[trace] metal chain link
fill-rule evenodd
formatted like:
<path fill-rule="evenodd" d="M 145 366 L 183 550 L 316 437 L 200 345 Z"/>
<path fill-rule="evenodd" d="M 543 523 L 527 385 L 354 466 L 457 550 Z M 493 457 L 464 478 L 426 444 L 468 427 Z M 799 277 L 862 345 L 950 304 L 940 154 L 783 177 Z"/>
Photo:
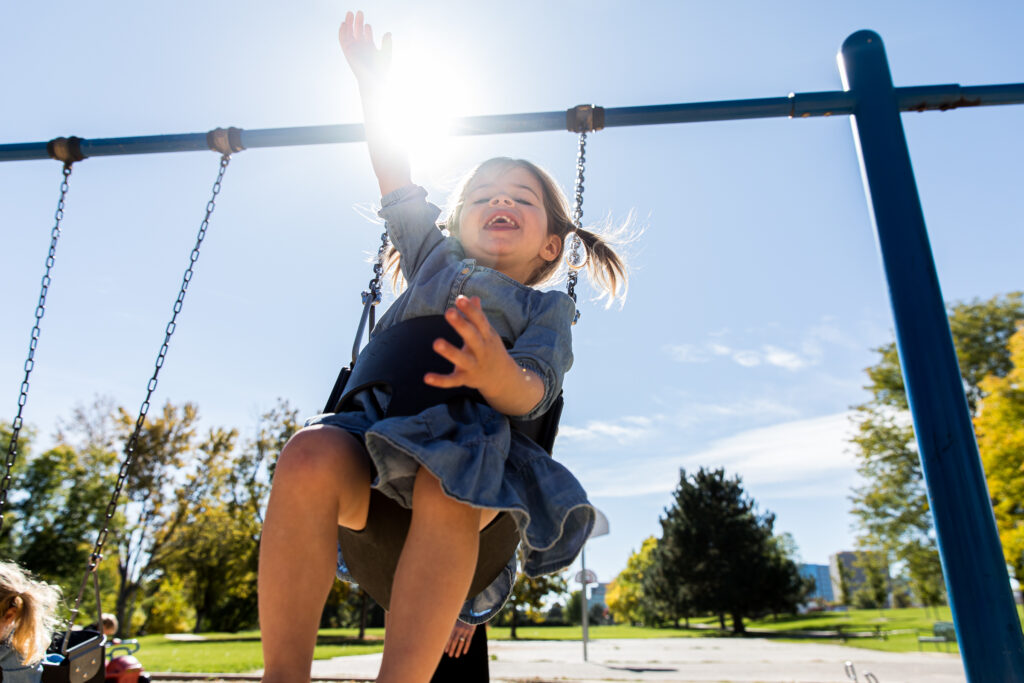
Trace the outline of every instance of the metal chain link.
<path fill-rule="evenodd" d="M 583 213 L 583 202 L 584 184 L 586 132 L 580 132 L 576 168 L 575 193 L 572 214 L 573 223 L 576 229 L 580 230 Z M 576 268 L 570 268 L 567 278 L 567 293 L 575 303 L 577 299 L 575 289 L 578 278 L 578 274 Z M 578 251 L 581 247 L 582 241 L 577 239 L 572 241 L 572 261 L 578 257 Z M 581 312 L 577 309 L 574 315 L 573 324 L 577 323 L 581 316 Z"/>
<path fill-rule="evenodd" d="M 61 223 L 63 218 L 65 202 L 69 187 L 68 180 L 71 173 L 72 163 L 64 163 L 62 171 L 62 181 L 60 187 L 60 195 L 55 214 L 55 224 L 51 231 L 51 238 L 42 279 L 40 294 L 35 312 L 35 322 L 31 330 L 29 349 L 24 366 L 24 378 L 21 384 L 17 412 L 12 424 L 11 438 L 8 446 L 5 475 L 0 486 L 0 534 L 2 534 L 4 523 L 4 514 L 9 488 L 12 480 L 11 473 L 16 460 L 18 437 L 23 424 L 22 412 L 27 402 L 30 375 L 34 367 L 35 355 L 40 337 L 42 319 L 45 312 L 46 299 L 51 280 L 51 273 L 55 260 L 56 249 L 61 232 Z"/>
<path fill-rule="evenodd" d="M 389 239 L 388 234 L 385 230 L 381 235 L 381 244 L 379 248 L 374 263 L 373 268 L 374 277 L 368 282 L 368 291 L 362 292 L 362 303 L 366 306 L 370 306 L 369 313 L 369 326 L 371 332 L 375 324 L 375 307 L 382 301 L 382 281 L 384 270 L 384 260 L 389 244 Z M 360 342 L 357 338 L 357 344 Z M 361 336 L 362 330 L 359 331 Z"/>
<path fill-rule="evenodd" d="M 231 157 L 226 154 L 221 157 L 217 177 L 213 185 L 211 198 L 207 203 L 204 217 L 199 228 L 195 244 L 190 254 L 189 263 L 184 273 L 182 283 L 176 300 L 173 307 L 173 314 L 165 329 L 165 337 L 156 359 L 154 371 L 148 383 L 145 398 L 142 403 L 134 429 L 124 448 L 124 459 L 121 465 L 114 491 L 106 509 L 102 529 L 99 533 L 88 562 L 74 606 L 71 610 L 71 618 L 68 628 L 69 633 L 79 613 L 79 608 L 89 576 L 94 573 L 102 557 L 102 551 L 109 532 L 109 523 L 115 513 L 121 492 L 129 472 L 138 438 L 150 406 L 150 401 L 158 383 L 158 376 L 167 355 L 170 340 L 176 328 L 176 320 L 181 310 L 186 293 L 194 272 L 194 267 L 200 255 L 200 248 L 205 237 L 211 216 L 215 208 L 215 201 L 221 189 L 222 181 Z"/>

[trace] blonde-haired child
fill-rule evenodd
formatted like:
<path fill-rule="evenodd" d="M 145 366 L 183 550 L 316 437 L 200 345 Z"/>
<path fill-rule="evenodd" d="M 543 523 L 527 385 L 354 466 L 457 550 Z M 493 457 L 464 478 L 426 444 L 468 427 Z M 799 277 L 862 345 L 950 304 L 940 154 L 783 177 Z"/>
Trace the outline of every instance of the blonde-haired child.
<path fill-rule="evenodd" d="M 3 683 L 35 683 L 40 680 L 43 660 L 57 621 L 56 611 L 60 596 L 59 588 L 31 578 L 27 572 L 14 563 L 0 561 L 0 640 L 0 669 L 3 673 Z"/>
<path fill-rule="evenodd" d="M 381 557 L 381 544 L 350 554 L 339 551 L 339 526 L 357 535 L 375 518 L 370 504 L 372 488 L 411 512 L 411 521 L 390 582 L 389 613 L 379 683 L 428 683 L 457 620 L 477 625 L 495 616 L 510 595 L 515 574 L 515 556 L 485 588 L 473 588 L 474 568 L 481 552 L 505 563 L 506 557 L 482 551 L 481 536 L 491 524 L 512 519 L 524 547 L 524 571 L 531 576 L 559 571 L 572 563 L 593 527 L 595 514 L 579 481 L 536 443 L 510 428 L 510 420 L 535 420 L 557 402 L 564 374 L 572 364 L 571 328 L 576 307 L 567 293 L 535 289 L 557 270 L 566 233 L 573 229 L 564 196 L 549 175 L 528 161 L 494 158 L 474 168 L 456 194 L 443 236 L 437 225 L 440 209 L 426 201 L 426 191 L 412 183 L 407 158 L 382 135 L 380 95 L 390 56 L 389 36 L 379 50 L 361 14 L 349 13 L 338 34 L 342 50 L 357 80 L 363 100 L 368 147 L 382 196 L 381 212 L 408 286 L 377 323 L 375 336 L 421 318 L 441 315 L 462 340 L 424 339 L 422 343 L 454 366 L 449 374 L 427 372 L 420 381 L 433 388 L 477 390 L 409 415 L 388 415 L 391 394 L 360 393 L 359 408 L 317 417 L 287 443 L 277 462 L 260 546 L 259 597 L 266 683 L 308 681 L 319 618 L 335 573 L 363 584 L 353 559 Z M 625 288 L 625 270 L 613 251 L 593 233 L 582 234 L 597 281 L 613 296 Z M 364 565 L 363 577 L 373 579 L 370 565 Z"/>

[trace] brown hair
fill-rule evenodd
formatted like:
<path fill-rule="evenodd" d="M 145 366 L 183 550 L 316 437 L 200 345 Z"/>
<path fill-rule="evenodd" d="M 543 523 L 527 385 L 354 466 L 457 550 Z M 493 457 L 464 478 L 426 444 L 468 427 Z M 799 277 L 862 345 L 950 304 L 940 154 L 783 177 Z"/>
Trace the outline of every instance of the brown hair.
<path fill-rule="evenodd" d="M 494 170 L 501 172 L 516 168 L 522 168 L 532 174 L 542 187 L 544 208 L 548 219 L 548 233 L 559 237 L 560 241 L 558 257 L 542 265 L 525 284 L 535 286 L 546 284 L 557 279 L 561 264 L 561 252 L 566 235 L 575 230 L 580 236 L 587 250 L 588 258 L 586 267 L 589 275 L 608 298 L 609 303 L 619 297 L 624 298 L 628 287 L 628 279 L 625 262 L 614 250 L 609 239 L 595 232 L 581 228 L 577 230 L 573 222 L 568 201 L 558 184 L 548 172 L 530 161 L 505 157 L 496 157 L 483 162 L 466 174 L 451 195 L 446 218 L 439 226 L 457 238 L 459 234 L 459 224 L 466 195 L 473 182 L 480 174 Z M 390 245 L 384 259 L 385 270 L 391 271 L 396 288 L 401 287 L 400 253 Z"/>
<path fill-rule="evenodd" d="M 60 596 L 60 588 L 33 579 L 15 563 L 0 562 L 0 615 L 6 616 L 13 608 L 12 630 L 3 636 L 10 640 L 11 646 L 19 655 L 24 665 L 35 665 L 41 661 L 49 644 L 56 621 L 55 613 Z"/>

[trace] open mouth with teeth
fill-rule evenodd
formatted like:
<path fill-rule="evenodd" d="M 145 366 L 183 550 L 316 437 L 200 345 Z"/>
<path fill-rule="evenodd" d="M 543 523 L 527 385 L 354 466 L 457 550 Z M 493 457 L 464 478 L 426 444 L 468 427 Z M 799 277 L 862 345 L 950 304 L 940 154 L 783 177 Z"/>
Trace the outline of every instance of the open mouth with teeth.
<path fill-rule="evenodd" d="M 513 230 L 518 228 L 518 224 L 512 216 L 503 212 L 494 215 L 484 224 L 484 229 L 491 230 Z"/>

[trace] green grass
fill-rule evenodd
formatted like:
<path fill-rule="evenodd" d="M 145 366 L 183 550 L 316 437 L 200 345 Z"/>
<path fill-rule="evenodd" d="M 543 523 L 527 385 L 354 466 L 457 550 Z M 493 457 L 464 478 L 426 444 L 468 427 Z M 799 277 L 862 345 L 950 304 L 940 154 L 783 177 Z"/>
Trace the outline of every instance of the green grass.
<path fill-rule="evenodd" d="M 858 648 L 896 652 L 918 651 L 917 632 L 930 634 L 934 621 L 952 621 L 949 607 L 934 609 L 851 610 L 847 612 L 821 613 L 745 622 L 752 635 L 774 637 L 789 642 L 839 643 Z M 242 673 L 262 668 L 262 656 L 258 631 L 235 633 L 208 633 L 203 641 L 175 641 L 159 635 L 141 637 L 138 656 L 148 671 Z M 718 632 L 718 618 L 691 619 L 691 629 L 635 627 L 626 625 L 592 626 L 588 629 L 591 639 L 611 639 L 697 637 L 732 637 L 730 632 Z M 357 629 L 325 629 L 320 631 L 314 657 L 318 659 L 380 652 L 383 648 L 383 629 L 368 629 L 365 641 L 359 641 Z M 581 640 L 583 630 L 578 626 L 551 627 L 527 625 L 517 627 L 518 640 Z M 819 638 L 809 633 L 801 638 L 800 632 L 835 631 L 840 628 L 847 633 L 883 631 L 892 632 L 885 638 Z M 491 627 L 489 637 L 493 640 L 510 640 L 510 627 Z M 924 643 L 922 649 L 927 652 L 946 652 L 946 644 Z M 956 645 L 950 644 L 949 653 L 959 652 Z M 1024 612 L 1018 608 L 1024 623 Z"/>
<path fill-rule="evenodd" d="M 179 641 L 169 639 L 162 635 L 144 636 L 139 639 L 141 647 L 136 656 L 142 661 L 146 669 L 151 672 L 168 671 L 183 672 L 243 673 L 262 668 L 263 664 L 259 631 L 234 633 L 213 633 L 203 634 L 205 641 Z M 376 653 L 383 649 L 383 629 L 367 629 L 366 641 L 359 641 L 357 629 L 324 629 L 319 632 L 317 645 L 314 654 L 314 659 L 327 659 L 340 656 Z"/>

